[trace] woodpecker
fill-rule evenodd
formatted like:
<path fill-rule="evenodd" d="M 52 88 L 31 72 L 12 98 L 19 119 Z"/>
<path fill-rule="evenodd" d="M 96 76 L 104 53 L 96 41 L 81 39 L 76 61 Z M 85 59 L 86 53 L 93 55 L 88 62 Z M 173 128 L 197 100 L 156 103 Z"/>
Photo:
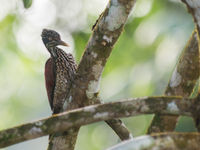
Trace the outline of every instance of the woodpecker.
<path fill-rule="evenodd" d="M 50 54 L 50 58 L 46 61 L 45 68 L 45 82 L 49 103 L 53 114 L 56 114 L 60 112 L 66 99 L 68 92 L 73 80 L 74 80 L 75 72 L 76 74 L 77 65 L 72 54 L 64 52 L 63 50 L 57 47 L 58 45 L 67 46 L 69 45 L 60 39 L 62 38 L 60 36 L 56 31 L 48 29 L 43 29 L 41 36 L 44 44 Z"/>

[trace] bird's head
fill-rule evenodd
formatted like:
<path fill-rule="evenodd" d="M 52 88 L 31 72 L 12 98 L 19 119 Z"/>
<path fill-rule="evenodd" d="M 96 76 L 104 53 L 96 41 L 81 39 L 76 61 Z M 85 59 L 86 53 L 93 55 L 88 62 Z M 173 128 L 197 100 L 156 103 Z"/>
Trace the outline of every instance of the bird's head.
<path fill-rule="evenodd" d="M 59 33 L 56 32 L 56 31 L 48 29 L 43 29 L 42 34 L 41 33 L 42 40 L 44 44 L 47 48 L 49 50 L 54 48 L 59 45 L 65 46 L 69 46 L 68 44 L 61 40 Z"/>

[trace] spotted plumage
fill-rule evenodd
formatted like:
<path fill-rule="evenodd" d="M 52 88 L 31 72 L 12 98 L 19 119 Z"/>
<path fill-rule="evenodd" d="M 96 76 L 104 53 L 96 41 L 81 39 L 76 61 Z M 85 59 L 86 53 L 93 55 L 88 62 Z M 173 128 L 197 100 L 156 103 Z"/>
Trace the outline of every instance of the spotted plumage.
<path fill-rule="evenodd" d="M 73 57 L 72 54 L 64 52 L 64 51 L 56 46 L 61 45 L 67 46 L 67 44 L 60 39 L 60 36 L 56 31 L 44 29 L 42 33 L 42 39 L 48 51 L 50 52 L 51 56 L 47 61 L 45 65 L 45 80 L 47 93 L 51 109 L 52 109 L 53 113 L 54 114 L 59 113 L 62 109 L 62 107 L 66 99 L 69 89 L 70 86 L 74 78 L 76 71 L 77 66 Z"/>

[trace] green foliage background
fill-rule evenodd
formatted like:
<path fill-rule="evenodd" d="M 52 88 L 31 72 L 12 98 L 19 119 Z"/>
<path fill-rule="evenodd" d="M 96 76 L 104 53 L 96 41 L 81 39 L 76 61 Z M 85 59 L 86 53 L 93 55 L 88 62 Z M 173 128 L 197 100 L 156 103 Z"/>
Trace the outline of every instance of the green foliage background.
<path fill-rule="evenodd" d="M 37 0 L 29 1 L 24 0 L 24 5 L 17 0 L 8 1 L 4 0 L 0 0 L 1 4 L 0 9 L 0 91 L 0 129 L 2 130 L 23 123 L 49 116 L 51 113 L 46 94 L 44 82 L 44 65 L 49 56 L 41 40 L 40 34 L 43 28 L 51 28 L 59 31 L 67 42 L 72 46 L 69 48 L 64 48 L 67 52 L 72 51 L 75 56 L 78 63 L 89 38 L 92 32 L 91 29 L 96 20 L 105 7 L 108 1 L 94 0 L 95 1 L 83 0 L 71 0 L 67 1 L 63 0 L 58 1 L 54 0 L 47 0 L 41 1 Z M 194 27 L 192 18 L 187 12 L 186 8 L 179 1 L 173 0 L 138 0 L 137 4 L 129 18 L 124 30 L 121 36 L 116 44 L 104 70 L 103 75 L 100 94 L 106 102 L 118 100 L 122 98 L 162 95 L 178 58 L 188 39 Z M 97 123 L 82 127 L 77 142 L 76 150 L 99 150 L 104 149 L 117 143 L 119 139 L 107 125 L 103 122 Z M 134 136 L 144 135 L 151 120 L 153 115 L 140 116 L 123 119 L 125 123 L 132 132 Z M 46 149 L 48 136 L 38 139 L 29 141 L 5 148 L 7 150 L 31 150 L 35 149 L 40 150 Z M 182 117 L 179 122 L 176 129 L 178 131 L 194 131 L 195 129 L 191 118 Z"/>

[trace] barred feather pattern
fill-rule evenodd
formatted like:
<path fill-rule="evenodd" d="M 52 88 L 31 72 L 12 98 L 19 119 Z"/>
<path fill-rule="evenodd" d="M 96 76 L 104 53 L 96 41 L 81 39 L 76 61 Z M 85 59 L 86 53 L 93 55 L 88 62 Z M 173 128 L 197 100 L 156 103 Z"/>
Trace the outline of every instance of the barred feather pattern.
<path fill-rule="evenodd" d="M 62 110 L 63 105 L 65 101 L 70 87 L 74 78 L 76 72 L 77 66 L 75 61 L 73 55 L 69 53 L 65 53 L 63 50 L 56 47 L 55 50 L 55 52 L 57 56 L 58 57 L 54 58 L 56 75 L 55 85 L 53 97 L 53 114 L 58 113 Z"/>

